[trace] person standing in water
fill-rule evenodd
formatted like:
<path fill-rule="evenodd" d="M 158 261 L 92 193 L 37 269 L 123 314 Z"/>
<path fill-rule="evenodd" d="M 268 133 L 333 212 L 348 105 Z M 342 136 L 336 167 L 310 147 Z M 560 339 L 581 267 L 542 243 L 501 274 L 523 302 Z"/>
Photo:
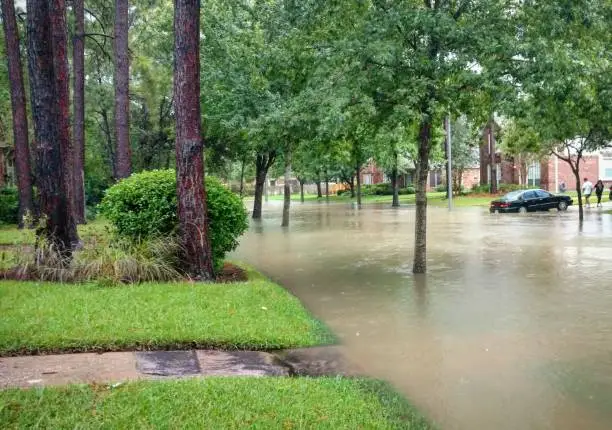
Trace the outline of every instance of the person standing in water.
<path fill-rule="evenodd" d="M 604 185 L 601 179 L 599 180 L 598 180 L 595 186 L 595 191 L 597 199 L 597 207 L 601 207 L 602 206 L 601 201 L 604 190 Z"/>
<path fill-rule="evenodd" d="M 586 207 L 590 209 L 590 197 L 592 193 L 593 187 L 593 185 L 585 176 L 584 181 L 582 188 L 582 192 L 585 198 Z"/>

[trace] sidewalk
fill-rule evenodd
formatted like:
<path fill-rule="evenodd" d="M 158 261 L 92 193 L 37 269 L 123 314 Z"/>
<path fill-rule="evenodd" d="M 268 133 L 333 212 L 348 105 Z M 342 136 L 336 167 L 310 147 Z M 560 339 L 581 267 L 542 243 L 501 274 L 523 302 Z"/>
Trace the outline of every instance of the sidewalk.
<path fill-rule="evenodd" d="M 130 380 L 167 378 L 218 376 L 328 376 L 332 375 L 355 376 L 359 374 L 356 367 L 348 361 L 341 347 L 336 346 L 287 350 L 275 352 L 198 350 L 176 351 L 113 352 L 100 354 L 90 353 L 32 356 L 6 357 L 0 358 L 0 388 L 74 384 L 79 383 L 119 383 Z"/>

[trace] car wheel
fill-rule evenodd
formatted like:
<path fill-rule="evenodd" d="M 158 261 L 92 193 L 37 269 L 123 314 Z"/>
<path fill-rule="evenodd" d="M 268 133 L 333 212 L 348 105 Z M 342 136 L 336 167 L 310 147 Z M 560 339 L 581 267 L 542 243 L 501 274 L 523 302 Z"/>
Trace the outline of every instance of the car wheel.
<path fill-rule="evenodd" d="M 566 202 L 564 201 L 560 201 L 558 204 L 558 210 L 561 211 L 566 211 L 568 206 Z"/>
<path fill-rule="evenodd" d="M 520 214 L 524 214 L 527 213 L 527 208 L 525 206 L 521 206 L 518 211 Z"/>

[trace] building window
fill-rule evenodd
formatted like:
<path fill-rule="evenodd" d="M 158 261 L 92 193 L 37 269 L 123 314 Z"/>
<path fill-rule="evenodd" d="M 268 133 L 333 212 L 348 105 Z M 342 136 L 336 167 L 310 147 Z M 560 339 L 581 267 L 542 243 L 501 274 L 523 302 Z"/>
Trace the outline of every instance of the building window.
<path fill-rule="evenodd" d="M 364 174 L 363 177 L 363 184 L 366 185 L 372 185 L 373 183 L 373 175 L 371 174 Z"/>
<path fill-rule="evenodd" d="M 612 180 L 612 156 L 603 156 L 601 160 L 601 167 L 602 179 L 607 180 Z"/>
<path fill-rule="evenodd" d="M 532 163 L 528 168 L 528 173 L 527 178 L 528 180 L 527 185 L 532 186 L 539 186 L 540 184 L 540 164 L 538 163 Z"/>

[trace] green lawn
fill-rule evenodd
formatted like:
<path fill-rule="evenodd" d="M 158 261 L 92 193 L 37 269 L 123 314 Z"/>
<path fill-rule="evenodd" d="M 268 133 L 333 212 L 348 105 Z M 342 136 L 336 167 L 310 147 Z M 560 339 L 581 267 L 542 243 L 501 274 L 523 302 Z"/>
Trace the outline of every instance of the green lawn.
<path fill-rule="evenodd" d="M 0 245 L 33 245 L 35 241 L 35 231 L 32 229 L 23 229 L 19 230 L 15 225 L 0 225 Z M 109 234 L 109 226 L 108 222 L 101 218 L 98 219 L 87 224 L 78 226 L 78 230 L 80 238 L 86 240 L 91 240 L 106 241 Z"/>
<path fill-rule="evenodd" d="M 143 381 L 125 384 L 115 388 L 83 385 L 54 388 L 21 390 L 15 389 L 0 392 L 0 420 L 4 429 L 39 428 L 76 428 L 97 429 L 101 428 L 184 429 L 407 429 L 421 430 L 434 428 L 386 384 L 364 379 L 322 378 L 206 378 L 174 381 Z"/>
<path fill-rule="evenodd" d="M 251 271 L 249 282 L 233 284 L 180 283 L 131 285 L 111 287 L 93 284 L 79 285 L 26 282 L 0 281 L 0 355 L 30 354 L 75 351 L 100 351 L 145 349 L 215 348 L 270 349 L 311 346 L 333 342 L 333 337 L 325 326 L 310 315 L 296 298 L 277 285 Z"/>
<path fill-rule="evenodd" d="M 454 204 L 458 207 L 481 206 L 486 206 L 496 197 L 488 196 L 468 196 L 453 197 Z M 445 192 L 431 192 L 427 194 L 429 206 L 444 207 L 448 205 Z M 364 204 L 373 203 L 386 203 L 391 204 L 392 200 L 392 196 L 363 196 L 362 200 Z M 334 196 L 329 195 L 329 202 L 347 203 L 356 201 L 356 199 L 351 199 L 350 195 Z M 400 203 L 405 204 L 415 204 L 415 195 L 400 195 Z M 326 198 L 317 198 L 316 195 L 305 195 L 305 201 L 318 201 L 325 202 Z M 270 200 L 283 200 L 283 195 L 269 196 Z M 291 196 L 293 201 L 300 202 L 300 196 L 298 193 Z"/>
<path fill-rule="evenodd" d="M 175 381 L 143 381 L 125 384 L 115 388 L 96 385 L 78 385 L 56 388 L 0 391 L 0 421 L 5 429 L 32 428 L 119 428 L 234 429 L 245 428 L 268 429 L 433 429 L 407 402 L 384 383 L 364 379 L 322 378 L 207 378 Z"/>

